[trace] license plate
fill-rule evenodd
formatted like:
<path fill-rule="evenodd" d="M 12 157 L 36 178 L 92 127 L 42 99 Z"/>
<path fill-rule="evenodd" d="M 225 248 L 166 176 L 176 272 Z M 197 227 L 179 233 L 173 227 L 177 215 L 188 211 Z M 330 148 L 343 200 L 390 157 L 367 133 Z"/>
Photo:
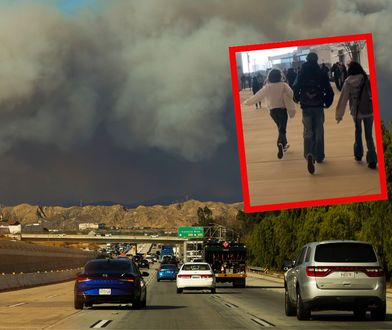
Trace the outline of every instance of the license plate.
<path fill-rule="evenodd" d="M 111 295 L 111 289 L 99 289 L 99 295 Z"/>
<path fill-rule="evenodd" d="M 200 277 L 201 276 L 193 275 L 192 278 L 199 279 Z"/>
<path fill-rule="evenodd" d="M 341 278 L 354 278 L 355 276 L 354 272 L 341 272 L 340 275 Z"/>

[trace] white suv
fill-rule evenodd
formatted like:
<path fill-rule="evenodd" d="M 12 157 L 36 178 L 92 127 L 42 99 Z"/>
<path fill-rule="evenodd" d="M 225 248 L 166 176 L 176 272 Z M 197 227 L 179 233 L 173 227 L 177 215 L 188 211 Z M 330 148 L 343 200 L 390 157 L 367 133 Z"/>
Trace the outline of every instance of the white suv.
<path fill-rule="evenodd" d="M 287 316 L 297 315 L 298 320 L 309 320 L 312 310 L 351 310 L 358 319 L 366 319 L 366 311 L 370 311 L 372 320 L 384 320 L 386 315 L 386 282 L 384 272 L 380 262 L 373 248 L 369 243 L 357 241 L 324 241 L 306 244 L 301 250 L 297 258 L 285 274 L 284 280 L 285 288 L 285 312 Z"/>

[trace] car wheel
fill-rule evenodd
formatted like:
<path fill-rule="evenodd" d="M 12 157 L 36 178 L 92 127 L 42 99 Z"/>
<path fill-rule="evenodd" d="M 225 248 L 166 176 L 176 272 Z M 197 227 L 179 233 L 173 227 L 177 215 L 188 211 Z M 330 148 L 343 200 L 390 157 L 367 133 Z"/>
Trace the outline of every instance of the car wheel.
<path fill-rule="evenodd" d="M 366 318 L 366 309 L 362 308 L 355 308 L 354 311 L 354 317 L 359 320 L 365 320 Z"/>
<path fill-rule="evenodd" d="M 295 316 L 296 314 L 296 306 L 290 301 L 289 294 L 287 288 L 285 288 L 285 315 L 288 316 Z"/>
<path fill-rule="evenodd" d="M 183 291 L 183 289 L 181 288 L 177 288 L 177 294 L 181 294 Z"/>
<path fill-rule="evenodd" d="M 143 300 L 142 300 L 140 304 L 142 308 L 145 308 L 147 305 L 147 291 Z"/>
<path fill-rule="evenodd" d="M 371 311 L 371 319 L 375 321 L 381 321 L 385 320 L 386 314 L 386 304 L 384 304 Z"/>
<path fill-rule="evenodd" d="M 74 300 L 74 308 L 77 309 L 82 310 L 84 305 L 83 301 L 81 301 L 83 300 L 77 297 L 75 297 Z"/>
<path fill-rule="evenodd" d="M 135 309 L 140 309 L 142 307 L 142 303 L 139 299 L 138 301 L 136 301 L 132 303 L 132 308 Z"/>
<path fill-rule="evenodd" d="M 214 294 L 216 293 L 216 288 L 211 288 L 211 293 Z"/>
<path fill-rule="evenodd" d="M 297 319 L 300 320 L 309 320 L 311 315 L 311 312 L 309 308 L 306 308 L 304 304 L 303 303 L 301 295 L 299 289 L 297 292 L 297 302 L 296 311 Z"/>

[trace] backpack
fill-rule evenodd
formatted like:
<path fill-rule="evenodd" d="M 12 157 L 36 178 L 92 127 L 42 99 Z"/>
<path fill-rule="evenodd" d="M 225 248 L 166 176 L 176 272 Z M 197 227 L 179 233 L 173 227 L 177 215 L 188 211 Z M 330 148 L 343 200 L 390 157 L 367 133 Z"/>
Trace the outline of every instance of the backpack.
<path fill-rule="evenodd" d="M 365 115 L 369 115 L 373 113 L 372 101 L 372 97 L 371 92 L 369 79 L 366 79 L 362 84 L 359 95 L 358 99 L 357 108 L 357 114 Z"/>
<path fill-rule="evenodd" d="M 300 102 L 302 107 L 314 107 L 323 106 L 324 102 L 324 95 L 323 90 L 321 86 L 320 79 L 311 79 L 304 83 L 301 89 L 300 96 Z"/>

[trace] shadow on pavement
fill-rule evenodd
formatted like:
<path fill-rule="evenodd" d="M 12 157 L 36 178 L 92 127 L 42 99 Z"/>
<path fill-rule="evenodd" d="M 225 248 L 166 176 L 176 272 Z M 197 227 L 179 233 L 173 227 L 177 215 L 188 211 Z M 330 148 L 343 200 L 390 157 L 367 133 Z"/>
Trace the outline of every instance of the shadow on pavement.
<path fill-rule="evenodd" d="M 188 307 L 186 306 L 178 306 L 160 305 L 150 305 L 152 306 L 147 305 L 147 307 L 143 309 L 148 310 L 165 310 L 180 309 Z"/>
<path fill-rule="evenodd" d="M 248 288 L 252 288 L 269 289 L 284 289 L 284 285 L 272 285 L 268 286 L 264 285 L 247 285 L 245 289 Z"/>
<path fill-rule="evenodd" d="M 186 306 L 180 306 L 160 305 L 148 305 L 144 308 L 138 309 L 133 309 L 132 304 L 128 304 L 126 305 L 122 305 L 102 306 L 98 306 L 94 305 L 93 307 L 87 309 L 94 310 L 128 310 L 132 309 L 137 310 L 165 310 L 180 309 L 188 307 Z"/>
<path fill-rule="evenodd" d="M 362 320 L 356 319 L 352 313 L 348 312 L 344 314 L 317 314 L 317 312 L 312 313 L 311 320 L 314 321 L 321 321 L 334 322 L 338 321 L 353 322 L 384 322 L 386 321 L 391 322 L 392 320 L 392 315 L 387 313 L 385 321 L 373 321 L 371 320 L 369 312 L 368 311 L 367 316 L 365 320 Z"/>

